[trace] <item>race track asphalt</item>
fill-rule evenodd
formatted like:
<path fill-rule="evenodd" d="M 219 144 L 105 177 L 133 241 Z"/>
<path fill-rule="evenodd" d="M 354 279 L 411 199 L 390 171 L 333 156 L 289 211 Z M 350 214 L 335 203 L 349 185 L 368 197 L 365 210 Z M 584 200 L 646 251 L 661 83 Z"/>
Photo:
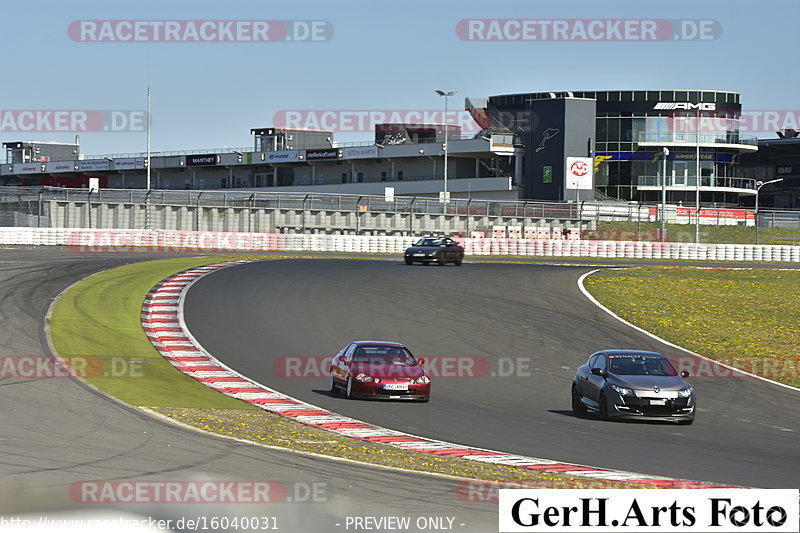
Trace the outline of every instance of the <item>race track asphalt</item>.
<path fill-rule="evenodd" d="M 592 351 L 607 348 L 651 349 L 678 356 L 678 351 L 626 326 L 591 304 L 579 291 L 576 281 L 592 267 L 519 264 L 465 263 L 462 267 L 406 266 L 400 261 L 286 259 L 256 262 L 220 270 L 201 279 L 187 293 L 185 315 L 190 330 L 206 349 L 236 370 L 261 383 L 327 409 L 387 427 L 445 441 L 587 465 L 703 481 L 768 488 L 797 488 L 800 477 L 800 393 L 753 379 L 689 378 L 697 390 L 700 411 L 693 426 L 656 423 L 601 422 L 592 416 L 578 418 L 571 414 L 569 391 L 574 371 Z M 306 356 L 331 356 L 350 341 L 359 339 L 392 340 L 407 344 L 417 356 L 472 356 L 489 359 L 494 374 L 435 379 L 429 404 L 345 400 L 327 395 L 327 376 L 314 365 L 302 366 Z M 286 361 L 301 362 L 303 377 L 289 376 Z"/>
<path fill-rule="evenodd" d="M 186 481 L 191 480 L 226 480 L 275 481 L 292 484 L 324 483 L 325 497 L 314 503 L 290 503 L 259 505 L 214 505 L 122 504 L 112 507 L 111 513 L 132 513 L 164 519 L 218 515 L 276 516 L 281 530 L 289 533 L 313 531 L 325 532 L 344 531 L 344 516 L 451 516 L 461 531 L 481 533 L 496 530 L 497 505 L 462 501 L 456 496 L 457 481 L 367 467 L 250 446 L 192 432 L 162 422 L 103 397 L 80 383 L 64 378 L 24 379 L 0 379 L 0 402 L 0 515 L 6 518 L 23 514 L 34 519 L 63 512 L 97 513 L 99 507 L 76 502 L 68 495 L 71 484 L 83 481 L 116 480 Z M 166 255 L 120 254 L 79 254 L 58 248 L 0 248 L 0 356 L 47 356 L 42 325 L 50 301 L 69 284 L 100 270 L 142 260 L 162 258 Z"/>

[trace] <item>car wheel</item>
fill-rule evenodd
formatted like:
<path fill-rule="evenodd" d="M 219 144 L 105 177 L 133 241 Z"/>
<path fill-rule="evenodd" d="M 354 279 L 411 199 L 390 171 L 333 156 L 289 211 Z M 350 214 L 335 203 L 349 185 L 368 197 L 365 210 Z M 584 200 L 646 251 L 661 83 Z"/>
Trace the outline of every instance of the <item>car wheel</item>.
<path fill-rule="evenodd" d="M 346 396 L 349 400 L 354 398 L 353 389 L 353 381 L 352 377 L 348 377 L 346 389 Z"/>
<path fill-rule="evenodd" d="M 413 263 L 414 262 L 410 259 L 406 258 L 405 260 L 405 264 L 408 265 L 412 265 Z"/>
<path fill-rule="evenodd" d="M 446 261 L 445 256 L 443 253 L 438 255 L 437 260 L 438 265 L 443 266 L 447 265 L 446 264 Z"/>
<path fill-rule="evenodd" d="M 604 393 L 601 393 L 599 400 L 599 416 L 601 420 L 605 421 L 609 419 L 608 414 L 608 407 L 606 397 Z"/>
<path fill-rule="evenodd" d="M 338 392 L 338 388 L 335 383 L 334 379 L 333 374 L 330 374 L 329 379 L 329 386 L 328 390 L 331 395 L 336 395 Z"/>
<path fill-rule="evenodd" d="M 585 415 L 587 411 L 586 407 L 581 401 L 580 393 L 575 385 L 573 385 L 571 397 L 572 397 L 572 410 L 575 415 Z"/>
<path fill-rule="evenodd" d="M 462 265 L 462 261 L 461 259 L 454 261 L 455 266 L 460 266 Z"/>

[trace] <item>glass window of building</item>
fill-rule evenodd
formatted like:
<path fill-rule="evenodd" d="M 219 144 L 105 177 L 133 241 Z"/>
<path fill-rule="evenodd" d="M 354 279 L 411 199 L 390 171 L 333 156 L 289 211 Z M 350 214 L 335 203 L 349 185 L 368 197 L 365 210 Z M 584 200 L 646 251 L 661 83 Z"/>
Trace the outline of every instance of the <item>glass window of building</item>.
<path fill-rule="evenodd" d="M 599 118 L 596 122 L 596 138 L 597 142 L 606 142 L 608 138 L 608 129 L 607 118 Z"/>
<path fill-rule="evenodd" d="M 620 136 L 619 140 L 623 141 L 632 142 L 633 138 L 633 118 L 620 118 Z"/>
<path fill-rule="evenodd" d="M 606 141 L 618 141 L 620 138 L 620 120 L 621 119 L 617 118 L 610 117 L 606 119 L 607 125 L 607 130 Z"/>

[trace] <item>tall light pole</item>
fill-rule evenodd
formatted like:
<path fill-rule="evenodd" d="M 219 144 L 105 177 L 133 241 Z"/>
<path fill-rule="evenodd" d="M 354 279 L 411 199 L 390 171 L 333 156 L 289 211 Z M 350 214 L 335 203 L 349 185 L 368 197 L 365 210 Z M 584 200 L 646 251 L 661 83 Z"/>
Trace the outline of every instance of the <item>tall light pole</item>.
<path fill-rule="evenodd" d="M 151 98 L 150 93 L 150 87 L 148 84 L 147 91 L 147 115 L 146 119 L 147 137 L 146 177 L 145 213 L 145 229 L 150 229 L 149 197 L 151 192 L 151 121 L 150 102 Z"/>
<path fill-rule="evenodd" d="M 666 147 L 663 148 L 663 167 L 662 176 L 661 221 L 661 240 L 662 242 L 666 240 L 666 190 L 667 168 L 667 161 L 669 153 L 669 149 Z"/>
<path fill-rule="evenodd" d="M 696 136 L 696 199 L 695 244 L 699 244 L 700 236 L 699 224 L 700 208 L 700 186 L 701 176 L 700 153 L 700 109 L 698 108 L 697 113 Z"/>
<path fill-rule="evenodd" d="M 758 181 L 756 183 L 755 213 L 756 239 L 756 244 L 759 244 L 759 226 L 758 222 L 759 200 L 759 193 L 761 188 L 766 185 L 778 182 L 783 181 L 783 178 L 766 181 L 768 182 Z"/>
<path fill-rule="evenodd" d="M 146 180 L 146 190 L 149 192 L 151 188 L 151 172 L 150 168 L 151 158 L 151 154 L 150 150 L 151 146 L 151 128 L 150 105 L 150 101 L 151 99 L 150 88 L 148 84 L 147 91 L 147 116 L 146 120 L 147 136 L 147 157 Z"/>
<path fill-rule="evenodd" d="M 459 91 L 452 91 L 446 92 L 442 90 L 435 90 L 436 94 L 443 97 L 445 102 L 444 109 L 444 171 L 443 194 L 443 200 L 445 207 L 449 199 L 448 196 L 448 189 L 447 185 L 448 175 L 448 138 L 449 134 L 448 125 L 448 98 L 456 94 Z"/>

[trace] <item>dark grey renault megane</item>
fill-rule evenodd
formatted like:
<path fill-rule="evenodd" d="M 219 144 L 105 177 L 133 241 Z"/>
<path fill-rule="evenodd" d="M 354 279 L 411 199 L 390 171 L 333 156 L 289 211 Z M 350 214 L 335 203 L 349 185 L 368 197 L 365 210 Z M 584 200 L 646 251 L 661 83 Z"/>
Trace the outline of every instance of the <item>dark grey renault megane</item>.
<path fill-rule="evenodd" d="M 668 358 L 659 353 L 633 350 L 604 350 L 591 355 L 586 363 L 578 368 L 572 384 L 572 411 L 580 416 L 590 410 L 598 412 L 601 419 L 622 418 L 646 420 L 665 420 L 691 425 L 695 417 L 696 401 L 694 388 L 683 379 L 689 375 L 685 370 L 679 374 Z"/>

